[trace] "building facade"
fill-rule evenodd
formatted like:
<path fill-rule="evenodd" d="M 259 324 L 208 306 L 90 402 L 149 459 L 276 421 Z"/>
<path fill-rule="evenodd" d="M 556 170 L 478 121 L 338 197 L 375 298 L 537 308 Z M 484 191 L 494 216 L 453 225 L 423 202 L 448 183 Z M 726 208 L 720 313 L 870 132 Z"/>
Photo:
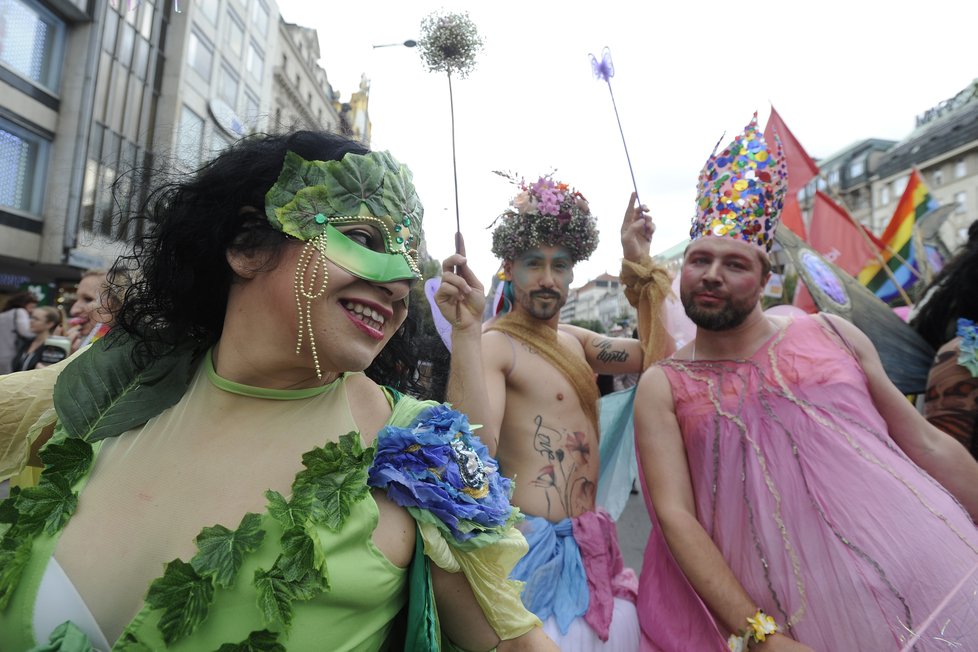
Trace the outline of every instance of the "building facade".
<path fill-rule="evenodd" d="M 603 274 L 598 277 L 590 280 L 584 285 L 569 292 L 567 300 L 560 313 L 560 322 L 600 322 L 605 332 L 609 332 L 617 325 L 630 330 L 635 325 L 637 316 L 635 310 L 627 301 L 619 277 L 608 274 Z"/>
<path fill-rule="evenodd" d="M 48 300 L 73 287 L 84 267 L 108 267 L 146 224 L 119 219 L 144 198 L 153 170 L 189 172 L 246 134 L 286 127 L 342 129 L 341 104 L 318 63 L 319 47 L 315 30 L 283 22 L 274 0 L 213 0 L 179 3 L 163 0 L 0 0 L 0 297 L 29 286 Z M 346 105 L 356 104 L 361 133 L 369 138 L 368 89 L 362 86 Z M 275 118 L 287 106 L 289 117 Z"/>

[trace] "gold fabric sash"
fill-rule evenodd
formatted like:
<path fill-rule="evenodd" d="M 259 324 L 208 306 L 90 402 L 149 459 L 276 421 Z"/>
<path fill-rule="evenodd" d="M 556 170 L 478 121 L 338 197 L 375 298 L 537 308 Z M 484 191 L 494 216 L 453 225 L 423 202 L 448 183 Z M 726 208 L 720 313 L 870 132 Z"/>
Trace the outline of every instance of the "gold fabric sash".
<path fill-rule="evenodd" d="M 536 319 L 512 312 L 498 318 L 489 326 L 488 330 L 497 330 L 529 345 L 564 376 L 575 390 L 581 406 L 592 427 L 596 437 L 600 435 L 598 417 L 598 404 L 599 394 L 592 369 L 576 352 L 572 351 L 560 343 L 555 329 Z"/>

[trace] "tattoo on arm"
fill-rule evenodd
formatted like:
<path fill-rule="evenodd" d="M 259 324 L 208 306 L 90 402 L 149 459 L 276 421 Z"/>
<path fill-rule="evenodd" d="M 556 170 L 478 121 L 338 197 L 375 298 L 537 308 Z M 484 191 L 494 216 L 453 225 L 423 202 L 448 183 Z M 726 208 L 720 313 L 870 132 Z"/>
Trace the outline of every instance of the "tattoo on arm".
<path fill-rule="evenodd" d="M 615 348 L 614 342 L 608 338 L 599 337 L 592 340 L 591 344 L 598 349 L 597 360 L 604 362 L 626 362 L 629 357 L 629 353 L 622 349 Z"/>

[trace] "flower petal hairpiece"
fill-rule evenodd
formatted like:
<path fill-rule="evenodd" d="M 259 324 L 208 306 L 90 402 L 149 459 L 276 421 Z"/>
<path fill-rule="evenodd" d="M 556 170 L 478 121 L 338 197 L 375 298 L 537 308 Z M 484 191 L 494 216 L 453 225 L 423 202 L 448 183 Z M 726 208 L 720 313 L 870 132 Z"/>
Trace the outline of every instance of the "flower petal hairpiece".
<path fill-rule="evenodd" d="M 498 224 L 493 233 L 492 252 L 503 260 L 514 260 L 523 252 L 542 246 L 562 246 L 568 250 L 574 263 L 588 258 L 597 247 L 598 237 L 596 222 L 586 198 L 579 192 L 565 183 L 553 180 L 552 175 L 541 176 L 536 182 L 528 183 L 512 174 L 499 171 L 493 171 L 518 187 L 519 191 L 510 203 L 510 209 L 501 214 L 493 224 Z"/>

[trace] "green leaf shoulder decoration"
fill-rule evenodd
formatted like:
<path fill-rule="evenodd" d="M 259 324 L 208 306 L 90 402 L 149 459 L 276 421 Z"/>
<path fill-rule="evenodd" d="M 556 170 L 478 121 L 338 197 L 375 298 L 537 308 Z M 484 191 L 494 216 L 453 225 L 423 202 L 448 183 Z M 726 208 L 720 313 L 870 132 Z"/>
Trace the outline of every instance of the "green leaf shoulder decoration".
<path fill-rule="evenodd" d="M 111 333 L 96 343 L 61 372 L 54 390 L 54 402 L 60 423 L 69 437 L 79 438 L 90 443 L 120 434 L 145 422 L 180 400 L 189 384 L 196 356 L 194 343 L 183 344 L 166 356 L 150 360 L 140 351 L 135 342 L 124 333 Z"/>

